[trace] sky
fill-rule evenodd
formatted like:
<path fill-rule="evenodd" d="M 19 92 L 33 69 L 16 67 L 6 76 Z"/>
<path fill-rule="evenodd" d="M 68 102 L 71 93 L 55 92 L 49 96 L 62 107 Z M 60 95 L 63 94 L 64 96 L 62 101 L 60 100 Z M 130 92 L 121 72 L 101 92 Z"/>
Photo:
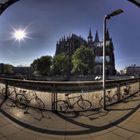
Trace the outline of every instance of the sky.
<path fill-rule="evenodd" d="M 140 66 L 140 25 L 140 8 L 131 3 L 126 0 L 21 0 L 15 3 L 8 8 L 4 12 L 0 17 L 0 63 L 7 63 L 11 64 L 15 66 L 20 65 L 28 66 L 32 63 L 34 59 L 38 58 L 44 55 L 55 55 L 56 43 L 61 37 L 70 35 L 73 33 L 81 36 L 87 40 L 88 33 L 90 28 L 91 28 L 94 39 L 96 30 L 98 30 L 100 40 L 102 40 L 103 28 L 103 19 L 105 15 L 110 13 L 115 10 L 119 9 L 123 9 L 125 12 L 117 16 L 111 18 L 107 23 L 108 28 L 113 41 L 114 47 L 116 69 L 119 70 L 125 67 L 130 65 L 135 64 Z M 12 38 L 13 29 L 26 29 L 29 38 L 27 38 L 23 41 L 19 42 Z"/>

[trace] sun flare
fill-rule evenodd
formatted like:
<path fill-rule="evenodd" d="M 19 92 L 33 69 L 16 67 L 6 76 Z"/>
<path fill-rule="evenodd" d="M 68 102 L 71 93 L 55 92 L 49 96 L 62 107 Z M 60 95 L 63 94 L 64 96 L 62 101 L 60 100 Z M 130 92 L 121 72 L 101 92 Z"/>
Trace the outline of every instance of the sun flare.
<path fill-rule="evenodd" d="M 21 41 L 19 40 L 24 40 L 25 39 L 27 35 L 25 31 L 23 30 L 19 30 L 21 29 L 17 30 L 14 32 L 14 37 L 15 39 Z"/>
<path fill-rule="evenodd" d="M 12 36 L 12 40 L 13 38 L 14 40 L 19 42 L 20 44 L 20 42 L 25 40 L 25 39 L 29 38 L 27 30 L 27 28 L 21 29 L 20 27 L 19 29 L 13 28 Z"/>

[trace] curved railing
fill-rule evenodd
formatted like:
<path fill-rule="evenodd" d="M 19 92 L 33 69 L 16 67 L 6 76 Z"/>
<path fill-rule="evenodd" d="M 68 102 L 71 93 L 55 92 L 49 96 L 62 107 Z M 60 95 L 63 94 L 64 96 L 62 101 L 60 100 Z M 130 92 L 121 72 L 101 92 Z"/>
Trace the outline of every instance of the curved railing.
<path fill-rule="evenodd" d="M 103 103 L 102 88 L 102 83 L 101 81 L 78 82 L 67 82 L 41 81 L 21 80 L 4 78 L 0 78 L 0 98 L 3 99 L 9 99 L 11 103 L 11 107 L 14 105 L 20 108 L 24 108 L 26 113 L 30 107 L 41 110 L 45 110 L 58 111 L 64 112 L 79 111 L 83 111 L 96 109 L 101 108 Z M 138 78 L 133 78 L 135 79 L 115 80 L 106 81 L 106 105 L 109 105 L 120 101 L 136 93 L 140 90 L 140 79 Z"/>

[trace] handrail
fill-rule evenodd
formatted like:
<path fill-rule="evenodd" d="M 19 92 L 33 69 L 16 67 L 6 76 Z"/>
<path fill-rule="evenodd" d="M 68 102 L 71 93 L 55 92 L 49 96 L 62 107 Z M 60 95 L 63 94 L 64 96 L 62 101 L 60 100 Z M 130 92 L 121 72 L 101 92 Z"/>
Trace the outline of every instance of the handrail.
<path fill-rule="evenodd" d="M 29 93 L 27 92 L 30 97 L 33 93 L 37 91 L 38 94 L 36 99 L 42 100 L 41 101 L 43 106 L 42 109 L 44 109 L 44 104 L 47 105 L 45 110 L 61 110 L 61 103 L 66 103 L 65 99 L 65 95 L 71 93 L 72 93 L 71 96 L 82 94 L 85 103 L 86 103 L 92 108 L 90 109 L 101 107 L 102 105 L 103 98 L 101 92 L 102 94 L 102 81 L 71 81 L 73 82 L 65 81 L 42 81 L 24 80 L 18 79 L 4 78 L 0 77 L 0 81 L 1 85 L 3 88 L 3 92 L 0 93 L 4 94 L 5 92 L 4 97 L 9 97 L 8 90 L 14 88 L 23 90 L 29 91 Z M 126 98 L 127 97 L 132 95 L 140 91 L 140 78 L 127 78 L 129 79 L 114 80 L 110 80 L 106 81 L 106 89 L 111 91 L 111 95 L 107 97 L 107 105 L 118 102 Z M 127 96 L 124 94 L 124 90 L 126 86 L 131 86 L 131 88 L 128 95 Z M 18 99 L 13 99 L 14 104 L 19 102 L 15 101 Z M 24 98 L 28 98 L 28 96 L 24 95 L 23 96 Z M 25 106 L 34 106 L 34 104 L 30 105 L 31 104 L 27 105 Z M 74 108 L 78 111 L 79 109 Z M 16 96 L 11 96 L 14 97 L 18 97 Z M 94 103 L 96 104 L 94 107 Z M 87 107 L 86 109 L 83 110 L 87 110 Z M 21 105 L 23 105 L 22 102 Z M 20 95 L 21 97 L 21 92 Z"/>
<path fill-rule="evenodd" d="M 8 81 L 23 82 L 33 83 L 37 83 L 41 84 L 39 83 L 44 84 L 50 84 L 63 85 L 64 84 L 66 85 L 73 84 L 71 85 L 76 84 L 91 84 L 98 83 L 102 83 L 102 80 L 98 81 L 43 81 L 29 80 L 16 79 L 8 78 L 4 78 L 0 77 L 0 81 Z M 131 81 L 140 80 L 140 78 L 125 78 L 127 79 L 112 80 L 108 80 L 105 82 L 110 83 L 122 82 Z"/>
<path fill-rule="evenodd" d="M 6 84 L 4 83 L 8 83 L 8 85 L 12 85 L 19 87 L 23 87 L 29 89 L 37 89 L 41 91 L 43 90 L 46 91 L 51 91 L 55 90 L 53 89 L 54 87 L 57 88 L 58 91 L 76 91 L 80 89 L 80 91 L 82 87 L 88 87 L 89 90 L 97 90 L 102 88 L 102 81 L 42 81 L 26 80 L 16 79 L 8 78 L 4 78 L 0 77 L 0 82 Z M 129 79 L 113 80 L 107 80 L 106 82 L 107 88 L 113 87 L 119 84 L 121 85 L 125 85 L 125 83 L 130 83 L 138 81 L 140 81 L 140 78 L 127 78 Z M 70 88 L 71 87 L 73 88 Z"/>

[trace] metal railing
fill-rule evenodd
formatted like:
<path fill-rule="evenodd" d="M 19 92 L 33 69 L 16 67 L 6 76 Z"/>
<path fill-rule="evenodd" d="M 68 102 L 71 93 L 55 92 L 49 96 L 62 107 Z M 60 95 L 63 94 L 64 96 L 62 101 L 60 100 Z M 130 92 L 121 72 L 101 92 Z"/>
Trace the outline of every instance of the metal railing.
<path fill-rule="evenodd" d="M 78 82 L 69 82 L 41 81 L 21 80 L 5 78 L 0 78 L 0 98 L 3 99 L 10 99 L 12 107 L 14 105 L 20 108 L 24 108 L 26 113 L 26 110 L 27 112 L 29 107 L 30 107 L 41 110 L 45 110 L 58 111 L 64 112 L 79 111 L 94 110 L 102 107 L 103 103 L 102 86 L 102 82 L 100 81 Z M 140 91 L 140 79 L 138 78 L 132 78 L 134 79 L 116 80 L 111 80 L 106 82 L 106 105 L 110 105 L 119 102 L 132 95 Z"/>

